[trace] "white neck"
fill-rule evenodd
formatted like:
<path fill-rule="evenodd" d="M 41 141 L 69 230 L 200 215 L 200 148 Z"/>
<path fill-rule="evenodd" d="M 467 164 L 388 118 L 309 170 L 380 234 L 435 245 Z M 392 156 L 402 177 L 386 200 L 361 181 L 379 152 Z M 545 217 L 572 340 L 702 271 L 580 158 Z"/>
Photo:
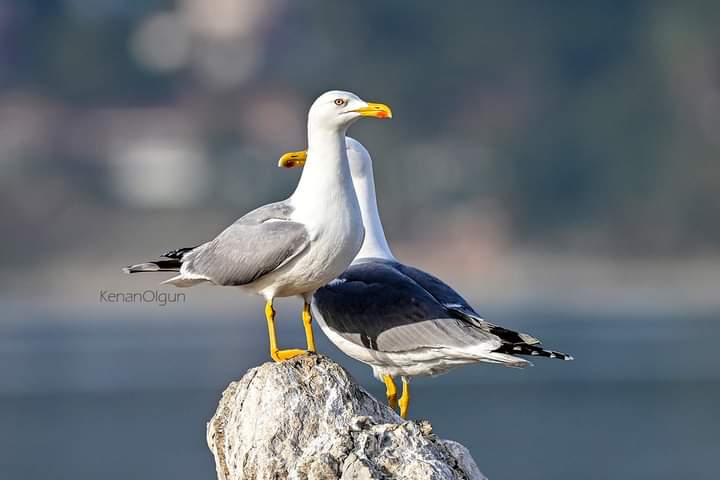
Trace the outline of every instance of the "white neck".
<path fill-rule="evenodd" d="M 348 192 L 353 197 L 352 181 L 345 146 L 345 129 L 339 130 L 312 128 L 308 125 L 308 155 L 306 163 L 295 191 L 292 196 L 296 208 L 318 209 L 323 208 L 328 201 L 338 201 L 338 196 L 346 197 Z"/>
<path fill-rule="evenodd" d="M 373 173 L 371 164 L 369 162 L 363 175 L 353 176 L 353 183 L 360 207 L 363 223 L 365 230 L 365 237 L 360 252 L 357 254 L 356 259 L 371 257 L 382 258 L 390 260 L 396 260 L 390 249 L 385 236 L 384 231 L 379 214 L 377 205 Z"/>

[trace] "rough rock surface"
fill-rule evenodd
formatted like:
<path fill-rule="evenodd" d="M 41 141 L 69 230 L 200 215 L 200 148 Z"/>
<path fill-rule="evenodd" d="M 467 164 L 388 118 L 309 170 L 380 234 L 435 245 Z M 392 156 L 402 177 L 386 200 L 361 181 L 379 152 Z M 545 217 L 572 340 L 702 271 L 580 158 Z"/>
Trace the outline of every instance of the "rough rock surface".
<path fill-rule="evenodd" d="M 215 460 L 219 480 L 260 479 L 416 479 L 484 479 L 467 449 L 456 442 L 440 440 L 432 433 L 429 421 L 404 421 L 388 407 L 380 403 L 354 381 L 344 369 L 326 357 L 314 354 L 301 356 L 281 363 L 268 363 L 250 370 L 238 381 L 232 382 L 224 392 L 216 413 L 208 424 L 207 440 Z"/>

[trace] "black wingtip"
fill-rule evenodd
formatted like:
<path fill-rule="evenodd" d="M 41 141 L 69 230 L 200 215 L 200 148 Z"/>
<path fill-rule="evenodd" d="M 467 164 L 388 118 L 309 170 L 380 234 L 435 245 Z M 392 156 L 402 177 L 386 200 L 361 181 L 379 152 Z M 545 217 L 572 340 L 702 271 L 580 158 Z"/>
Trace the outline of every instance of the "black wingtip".
<path fill-rule="evenodd" d="M 531 345 L 522 343 L 520 344 L 505 344 L 496 350 L 497 352 L 515 355 L 519 355 L 539 357 L 553 358 L 566 361 L 575 360 L 572 356 L 558 351 L 548 350 L 536 345 Z"/>
<path fill-rule="evenodd" d="M 180 260 L 187 253 L 193 250 L 198 247 L 185 247 L 169 251 L 162 255 L 162 257 L 167 258 Z"/>

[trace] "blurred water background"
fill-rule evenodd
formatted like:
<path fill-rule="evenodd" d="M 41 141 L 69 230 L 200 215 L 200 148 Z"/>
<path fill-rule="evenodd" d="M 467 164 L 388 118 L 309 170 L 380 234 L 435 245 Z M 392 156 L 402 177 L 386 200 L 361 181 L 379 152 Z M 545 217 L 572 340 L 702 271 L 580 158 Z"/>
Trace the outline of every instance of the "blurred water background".
<path fill-rule="evenodd" d="M 267 359 L 262 302 L 229 289 L 202 287 L 186 290 L 184 303 L 103 304 L 100 292 L 177 291 L 158 287 L 158 276 L 122 276 L 118 267 L 205 240 L 251 208 L 289 195 L 300 172 L 276 169 L 279 154 L 305 147 L 304 115 L 312 99 L 329 88 L 342 88 L 393 106 L 393 121 L 359 123 L 350 131 L 373 153 L 381 212 L 391 244 L 399 259 L 437 274 L 466 294 L 491 321 L 535 334 L 550 347 L 575 354 L 575 363 L 538 360 L 535 368 L 519 371 L 479 365 L 413 384 L 412 416 L 431 419 L 438 434 L 465 443 L 489 478 L 562 479 L 716 479 L 720 443 L 720 375 L 714 351 L 720 332 L 720 29 L 720 6 L 715 2 L 485 2 L 218 0 L 0 0 L 0 283 L 0 479 L 214 478 L 212 458 L 204 442 L 205 427 L 226 384 Z M 280 301 L 280 342 L 290 347 L 302 340 L 298 300 Z M 368 368 L 343 356 L 322 338 L 318 344 L 377 395 L 383 392 Z"/>

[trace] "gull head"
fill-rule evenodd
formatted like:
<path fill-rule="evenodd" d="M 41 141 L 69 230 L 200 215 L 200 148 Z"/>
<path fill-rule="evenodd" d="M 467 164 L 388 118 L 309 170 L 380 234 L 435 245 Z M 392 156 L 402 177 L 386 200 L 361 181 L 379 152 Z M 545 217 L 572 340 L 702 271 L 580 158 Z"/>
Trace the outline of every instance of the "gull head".
<path fill-rule="evenodd" d="M 350 137 L 346 137 L 346 151 L 353 179 L 362 179 L 372 175 L 372 161 L 369 153 L 365 147 L 358 141 Z M 307 150 L 289 152 L 282 155 L 277 165 L 282 168 L 300 168 L 304 166 L 307 158 Z"/>
<path fill-rule="evenodd" d="M 386 105 L 379 103 L 366 102 L 353 93 L 337 90 L 333 90 L 323 94 L 315 100 L 310 109 L 308 116 L 308 124 L 313 127 L 334 130 L 344 130 L 361 117 L 369 117 L 385 119 L 392 117 L 391 109 Z"/>

